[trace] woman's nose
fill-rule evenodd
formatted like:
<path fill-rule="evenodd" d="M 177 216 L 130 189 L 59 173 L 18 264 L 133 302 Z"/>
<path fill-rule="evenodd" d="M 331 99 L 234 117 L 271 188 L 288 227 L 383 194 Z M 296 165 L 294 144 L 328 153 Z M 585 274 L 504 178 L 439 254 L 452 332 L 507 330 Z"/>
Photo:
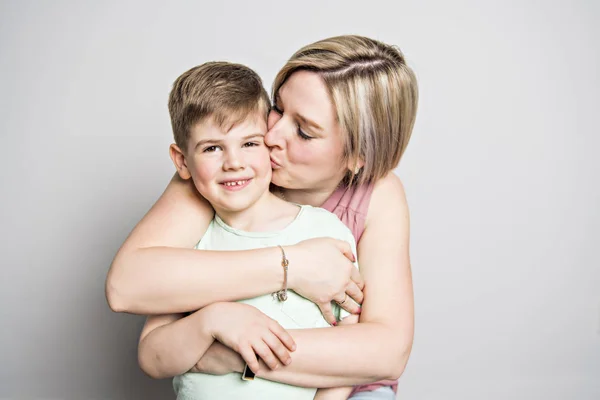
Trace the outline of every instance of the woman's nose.
<path fill-rule="evenodd" d="M 268 131 L 264 138 L 266 146 L 271 147 L 282 147 L 283 141 L 283 136 L 281 131 L 282 127 L 280 122 L 282 119 L 281 115 L 274 111 L 270 111 L 268 118 Z"/>

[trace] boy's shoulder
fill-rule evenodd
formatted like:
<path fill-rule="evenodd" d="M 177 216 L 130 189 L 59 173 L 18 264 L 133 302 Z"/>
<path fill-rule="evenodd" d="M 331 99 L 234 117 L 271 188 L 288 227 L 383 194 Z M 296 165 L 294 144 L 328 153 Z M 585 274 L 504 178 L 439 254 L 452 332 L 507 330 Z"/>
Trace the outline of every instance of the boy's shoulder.
<path fill-rule="evenodd" d="M 318 232 L 320 232 L 324 234 L 330 232 L 344 232 L 342 233 L 351 232 L 350 229 L 333 213 L 323 208 L 306 205 L 302 205 L 302 222 Z"/>
<path fill-rule="evenodd" d="M 313 219 L 318 220 L 327 220 L 332 221 L 336 220 L 338 222 L 343 224 L 336 215 L 329 211 L 325 209 L 320 207 L 316 207 L 308 205 L 302 205 L 302 212 L 304 217 Z"/>

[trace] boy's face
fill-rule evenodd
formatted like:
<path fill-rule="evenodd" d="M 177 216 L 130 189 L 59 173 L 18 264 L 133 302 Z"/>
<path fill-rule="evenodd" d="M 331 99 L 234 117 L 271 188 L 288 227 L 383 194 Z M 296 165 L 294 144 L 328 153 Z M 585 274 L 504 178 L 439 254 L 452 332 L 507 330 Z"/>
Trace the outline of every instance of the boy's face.
<path fill-rule="evenodd" d="M 268 147 L 264 145 L 264 136 L 267 130 L 266 120 L 259 115 L 251 115 L 243 122 L 233 127 L 227 133 L 214 124 L 212 118 L 208 118 L 191 129 L 189 141 L 184 163 L 192 178 L 197 189 L 212 205 L 217 212 L 226 213 L 242 211 L 253 205 L 264 195 L 268 193 L 271 176 L 271 167 Z"/>

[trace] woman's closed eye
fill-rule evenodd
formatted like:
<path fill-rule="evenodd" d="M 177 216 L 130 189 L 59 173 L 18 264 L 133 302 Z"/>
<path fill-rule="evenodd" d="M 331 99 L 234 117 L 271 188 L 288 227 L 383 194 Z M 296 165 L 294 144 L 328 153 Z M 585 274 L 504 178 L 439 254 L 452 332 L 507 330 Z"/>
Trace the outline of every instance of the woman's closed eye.
<path fill-rule="evenodd" d="M 303 140 L 309 140 L 314 139 L 314 138 L 308 135 L 301 129 L 299 125 L 297 127 L 297 133 L 299 137 Z"/>
<path fill-rule="evenodd" d="M 246 142 L 248 143 L 244 143 L 243 147 L 257 147 L 261 145 L 261 143 L 257 142 Z"/>
<path fill-rule="evenodd" d="M 307 134 L 301 129 L 300 124 L 296 123 L 296 125 L 297 135 L 303 140 L 309 140 L 314 139 L 313 137 Z M 283 110 L 279 108 L 276 104 L 274 104 L 271 110 L 281 116 L 284 114 Z"/>

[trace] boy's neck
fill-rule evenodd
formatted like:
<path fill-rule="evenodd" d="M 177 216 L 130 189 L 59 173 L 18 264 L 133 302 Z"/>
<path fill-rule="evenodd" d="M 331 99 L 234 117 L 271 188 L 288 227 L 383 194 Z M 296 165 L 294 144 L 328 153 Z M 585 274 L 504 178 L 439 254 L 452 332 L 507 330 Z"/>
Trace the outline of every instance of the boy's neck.
<path fill-rule="evenodd" d="M 294 220 L 298 213 L 299 207 L 282 199 L 267 191 L 264 195 L 246 209 L 234 212 L 223 210 L 215 209 L 215 212 L 225 223 L 233 228 L 249 232 L 259 232 L 276 231 L 281 230 Z"/>

